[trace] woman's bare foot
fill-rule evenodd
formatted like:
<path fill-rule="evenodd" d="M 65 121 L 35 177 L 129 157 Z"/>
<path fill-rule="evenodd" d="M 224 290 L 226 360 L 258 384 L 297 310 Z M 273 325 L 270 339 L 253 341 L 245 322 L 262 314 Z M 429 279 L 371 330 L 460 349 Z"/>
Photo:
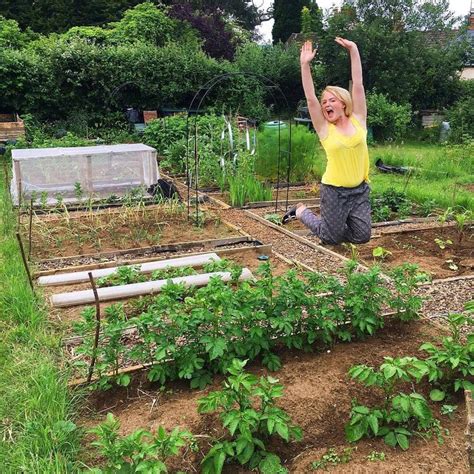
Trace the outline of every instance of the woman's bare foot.
<path fill-rule="evenodd" d="M 305 205 L 302 203 L 298 203 L 296 206 L 295 214 L 297 219 L 299 219 L 303 211 L 307 209 Z"/>

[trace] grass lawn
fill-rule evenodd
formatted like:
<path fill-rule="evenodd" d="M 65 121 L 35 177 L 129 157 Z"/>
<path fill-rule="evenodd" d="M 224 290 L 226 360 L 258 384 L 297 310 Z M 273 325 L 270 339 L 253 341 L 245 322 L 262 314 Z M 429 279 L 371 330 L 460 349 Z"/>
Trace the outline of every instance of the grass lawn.
<path fill-rule="evenodd" d="M 77 429 L 72 421 L 73 404 L 67 389 L 65 376 L 56 368 L 60 366 L 59 353 L 59 339 L 48 326 L 46 312 L 41 298 L 34 298 L 25 273 L 15 236 L 16 221 L 5 186 L 5 178 L 0 175 L 0 264 L 2 269 L 0 273 L 0 366 L 0 417 L 1 423 L 0 464 L 4 473 L 61 473 L 77 471 L 74 460 L 78 445 Z"/>

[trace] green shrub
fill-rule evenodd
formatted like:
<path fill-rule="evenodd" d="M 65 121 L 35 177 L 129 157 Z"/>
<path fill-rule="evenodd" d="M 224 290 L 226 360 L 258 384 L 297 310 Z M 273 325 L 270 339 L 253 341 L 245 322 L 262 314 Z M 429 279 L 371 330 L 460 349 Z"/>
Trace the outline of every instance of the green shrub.
<path fill-rule="evenodd" d="M 447 112 L 447 117 L 449 121 L 451 130 L 449 136 L 451 141 L 457 143 L 465 141 L 470 138 L 474 140 L 474 85 L 473 81 L 464 81 L 462 85 L 462 93 L 461 97 Z"/>
<path fill-rule="evenodd" d="M 348 373 L 351 378 L 368 387 L 376 387 L 384 392 L 385 399 L 383 404 L 372 408 L 354 403 L 351 411 L 349 423 L 345 427 L 347 441 L 355 442 L 363 437 L 378 436 L 383 437 L 386 444 L 393 447 L 399 446 L 404 450 L 408 449 L 410 438 L 415 435 L 423 437 L 435 434 L 442 443 L 440 422 L 434 417 L 425 398 L 414 391 L 408 394 L 399 391 L 405 383 L 419 382 L 424 375 L 424 362 L 415 358 L 409 357 L 397 358 L 385 357 L 382 365 L 376 369 L 363 365 L 358 365 L 351 367 Z"/>
<path fill-rule="evenodd" d="M 208 114 L 189 117 L 189 125 L 187 115 L 184 113 L 154 120 L 146 127 L 143 137 L 145 143 L 157 149 L 158 153 L 166 155 L 168 149 L 187 137 L 188 124 L 189 126 L 189 138 L 192 139 L 190 146 L 194 147 L 194 137 L 195 125 L 197 128 L 198 145 L 209 142 L 213 144 L 213 148 L 216 152 L 220 151 L 221 145 L 221 133 L 225 126 L 224 117 L 213 114 Z"/>
<path fill-rule="evenodd" d="M 372 128 L 375 140 L 390 140 L 399 139 L 403 137 L 411 120 L 411 106 L 408 104 L 398 104 L 389 101 L 386 95 L 373 92 L 367 95 L 367 101 L 368 113 L 367 122 L 368 126 Z"/>

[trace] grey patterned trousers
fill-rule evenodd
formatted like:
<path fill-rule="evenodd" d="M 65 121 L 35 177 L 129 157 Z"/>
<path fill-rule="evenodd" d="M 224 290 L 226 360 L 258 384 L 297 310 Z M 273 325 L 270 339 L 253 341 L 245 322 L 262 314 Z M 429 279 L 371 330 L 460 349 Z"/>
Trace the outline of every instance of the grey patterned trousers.
<path fill-rule="evenodd" d="M 338 244 L 342 242 L 363 243 L 370 241 L 371 231 L 371 210 L 369 198 L 370 189 L 367 183 L 363 183 L 355 188 L 347 188 L 321 184 L 320 193 L 321 202 L 320 207 L 321 215 L 319 218 L 306 208 L 300 216 L 300 221 L 326 244 Z"/>

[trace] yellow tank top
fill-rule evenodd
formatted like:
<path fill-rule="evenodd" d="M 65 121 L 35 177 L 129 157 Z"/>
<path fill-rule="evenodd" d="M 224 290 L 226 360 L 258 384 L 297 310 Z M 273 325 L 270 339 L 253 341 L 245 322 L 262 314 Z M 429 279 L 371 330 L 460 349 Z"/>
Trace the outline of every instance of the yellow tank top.
<path fill-rule="evenodd" d="M 364 181 L 369 181 L 368 177 L 369 165 L 368 149 L 366 140 L 367 132 L 352 115 L 350 119 L 356 130 L 353 135 L 347 136 L 339 132 L 334 124 L 328 123 L 328 134 L 326 138 L 320 141 L 326 153 L 327 161 L 327 167 L 321 181 L 324 184 L 351 188 L 356 187 Z"/>

